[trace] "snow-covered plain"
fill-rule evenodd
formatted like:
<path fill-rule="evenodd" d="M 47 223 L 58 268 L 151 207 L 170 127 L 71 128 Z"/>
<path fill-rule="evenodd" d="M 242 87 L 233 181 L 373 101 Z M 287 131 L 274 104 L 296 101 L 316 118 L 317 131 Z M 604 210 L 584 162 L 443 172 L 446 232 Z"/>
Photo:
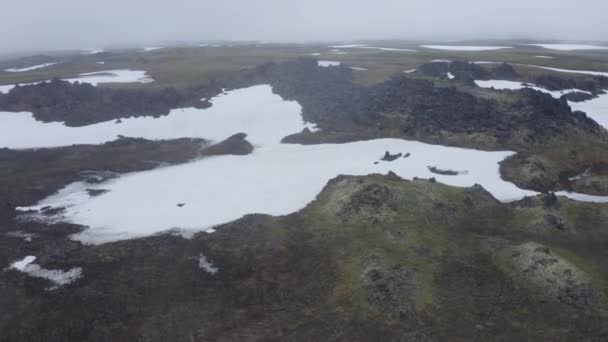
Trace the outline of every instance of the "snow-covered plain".
<path fill-rule="evenodd" d="M 73 83 L 78 82 L 91 84 L 95 86 L 101 83 L 147 83 L 155 81 L 147 75 L 146 71 L 125 69 L 123 70 L 107 70 L 88 73 L 79 74 L 80 77 L 64 79 L 63 80 Z M 8 85 L 0 85 L 0 93 L 7 93 L 16 86 L 13 84 Z M 49 81 L 49 80 L 40 82 L 20 84 L 21 85 L 30 85 Z"/>
<path fill-rule="evenodd" d="M 164 47 L 145 47 L 143 48 L 144 52 L 147 52 L 161 49 Z"/>
<path fill-rule="evenodd" d="M 500 46 L 473 46 L 451 45 L 421 45 L 421 47 L 431 49 L 441 50 L 456 51 L 485 51 L 505 49 L 511 48 L 512 47 Z"/>
<path fill-rule="evenodd" d="M 55 62 L 51 62 L 53 63 L 45 63 L 28 67 L 24 68 L 14 68 L 6 69 L 3 71 L 12 72 L 24 72 L 39 69 L 48 67 L 54 65 L 59 64 Z"/>
<path fill-rule="evenodd" d="M 597 45 L 575 44 L 520 44 L 522 45 L 542 47 L 542 48 L 560 51 L 565 51 L 586 50 L 601 50 L 608 49 L 608 46 Z"/>
<path fill-rule="evenodd" d="M 250 88 L 231 91 L 213 99 L 213 107 L 204 110 L 186 109 L 181 113 L 172 113 L 160 119 L 149 118 L 127 119 L 121 124 L 111 124 L 117 127 L 126 124 L 136 136 L 144 136 L 150 139 L 164 139 L 182 136 L 201 137 L 217 141 L 239 132 L 245 132 L 255 149 L 250 155 L 210 157 L 175 166 L 168 166 L 149 171 L 132 173 L 97 184 L 74 182 L 36 205 L 19 210 L 38 210 L 46 206 L 65 207 L 65 212 L 53 219 L 81 224 L 90 227 L 73 238 L 89 243 L 100 243 L 145 236 L 175 228 L 187 234 L 199 231 L 213 232 L 213 227 L 252 213 L 283 215 L 299 210 L 315 198 L 329 179 L 341 174 L 362 175 L 392 171 L 404 178 L 420 177 L 425 178 L 435 177 L 439 182 L 456 186 L 469 186 L 480 184 L 502 201 L 516 200 L 535 192 L 520 189 L 499 177 L 499 162 L 514 152 L 490 152 L 434 145 L 398 139 L 381 139 L 341 144 L 301 145 L 280 143 L 280 138 L 312 127 L 301 118 L 302 107 L 296 102 L 283 100 L 280 96 L 273 94 L 270 86 L 256 86 Z M 29 137 L 30 145 L 42 146 L 52 140 L 48 135 L 58 136 L 63 134 L 41 131 Z M 400 158 L 392 162 L 379 161 L 385 151 L 409 153 L 409 158 Z M 428 165 L 444 169 L 467 171 L 455 176 L 440 175 L 429 172 Z M 74 128 L 84 133 L 76 136 L 80 139 L 94 133 L 89 127 Z M 87 189 L 104 189 L 109 191 L 94 197 L 89 196 Z M 95 131 L 112 130 L 104 122 Z M 106 132 L 103 140 L 108 138 L 112 135 Z"/>

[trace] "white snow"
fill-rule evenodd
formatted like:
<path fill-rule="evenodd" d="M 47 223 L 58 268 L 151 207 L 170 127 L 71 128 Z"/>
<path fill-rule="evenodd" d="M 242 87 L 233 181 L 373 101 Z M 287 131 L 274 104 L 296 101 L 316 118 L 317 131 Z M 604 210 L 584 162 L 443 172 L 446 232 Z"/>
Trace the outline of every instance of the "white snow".
<path fill-rule="evenodd" d="M 87 83 L 91 84 L 95 86 L 101 83 L 148 83 L 154 80 L 147 75 L 146 71 L 125 69 L 123 70 L 108 70 L 86 73 L 79 74 L 79 77 L 75 78 L 64 79 L 64 80 L 72 83 L 76 82 Z"/>
<path fill-rule="evenodd" d="M 145 47 L 143 48 L 144 52 L 147 52 L 161 49 L 164 47 Z"/>
<path fill-rule="evenodd" d="M 46 123 L 35 120 L 31 113 L 0 112 L 0 147 L 5 147 L 21 149 L 26 148 L 65 146 L 75 144 L 99 144 L 114 140 L 120 135 L 128 137 L 139 137 L 149 139 L 174 139 L 184 137 L 198 137 L 218 141 L 238 132 L 246 132 L 251 142 L 262 144 L 276 144 L 286 135 L 300 132 L 305 126 L 314 130 L 313 126 L 303 124 L 302 118 L 298 116 L 283 115 L 283 111 L 289 112 L 298 111 L 299 105 L 295 102 L 284 101 L 279 97 L 267 96 L 271 91 L 269 86 L 257 86 L 252 88 L 236 90 L 212 99 L 213 106 L 208 109 L 183 108 L 171 110 L 169 114 L 156 119 L 152 117 L 124 118 L 119 125 L 113 120 L 82 127 L 69 127 L 60 122 Z M 266 116 L 251 108 L 263 108 L 268 112 Z"/>
<path fill-rule="evenodd" d="M 515 64 L 518 65 L 524 66 L 528 67 L 539 68 L 558 72 L 571 73 L 585 74 L 597 76 L 604 76 L 608 77 L 608 72 L 591 71 L 583 70 L 577 70 L 558 68 L 547 67 L 543 66 L 524 64 Z"/>
<path fill-rule="evenodd" d="M 330 48 L 355 49 L 368 49 L 384 51 L 391 51 L 412 52 L 416 52 L 416 50 L 401 48 L 380 47 L 364 45 L 352 44 L 354 45 L 340 45 L 330 46 Z"/>
<path fill-rule="evenodd" d="M 554 59 L 554 57 L 550 56 L 538 55 L 533 57 L 544 59 Z"/>
<path fill-rule="evenodd" d="M 356 48 L 367 47 L 367 45 L 357 44 L 353 44 L 349 45 L 336 45 L 328 46 L 331 48 Z"/>
<path fill-rule="evenodd" d="M 100 62 L 96 62 L 96 63 L 102 65 L 106 63 L 103 61 L 98 61 Z"/>
<path fill-rule="evenodd" d="M 48 67 L 54 65 L 59 64 L 55 62 L 52 63 L 45 63 L 28 67 L 24 68 L 15 68 L 5 69 L 5 71 L 10 72 L 24 72 L 39 69 Z"/>
<path fill-rule="evenodd" d="M 561 51 L 587 50 L 601 50 L 608 49 L 608 46 L 595 45 L 577 44 L 520 44 L 522 45 L 542 47 L 542 48 Z"/>
<path fill-rule="evenodd" d="M 350 67 L 351 69 L 359 71 L 366 71 L 369 69 L 358 67 Z"/>
<path fill-rule="evenodd" d="M 406 70 L 402 72 L 409 74 L 410 73 L 413 73 L 417 70 L 415 69 L 409 69 L 411 70 Z"/>
<path fill-rule="evenodd" d="M 450 72 L 449 72 L 446 74 L 447 78 L 451 80 L 455 78 L 455 76 Z"/>
<path fill-rule="evenodd" d="M 569 102 L 569 104 L 573 110 L 583 111 L 591 118 L 603 127 L 608 129 L 608 94 L 602 94 L 595 98 L 582 102 Z"/>
<path fill-rule="evenodd" d="M 476 80 L 475 82 L 479 87 L 488 88 L 494 88 L 500 90 L 506 89 L 507 90 L 515 90 L 524 88 L 528 88 L 540 91 L 549 94 L 555 98 L 559 98 L 563 95 L 574 92 L 581 92 L 585 93 L 590 94 L 589 92 L 577 89 L 571 89 L 556 91 L 551 91 L 541 87 L 535 85 L 530 83 L 524 83 L 515 81 L 501 80 Z"/>
<path fill-rule="evenodd" d="M 603 203 L 608 203 L 608 197 L 606 196 L 597 196 L 584 194 L 565 191 L 561 191 L 554 193 L 558 196 L 564 196 L 569 198 L 573 200 L 584 202 Z"/>
<path fill-rule="evenodd" d="M 327 67 L 340 66 L 341 64 L 341 62 L 337 61 L 320 61 L 322 60 L 318 61 L 318 66 L 321 67 Z"/>
<path fill-rule="evenodd" d="M 499 163 L 513 152 L 488 152 L 446 147 L 396 139 L 380 139 L 369 141 L 341 144 L 307 145 L 273 144 L 258 146 L 252 154 L 245 156 L 221 156 L 204 159 L 186 164 L 161 168 L 146 172 L 133 173 L 98 185 L 85 184 L 75 185 L 27 209 L 39 209 L 47 205 L 66 207 L 62 220 L 91 227 L 73 238 L 90 243 L 99 243 L 149 235 L 172 228 L 177 228 L 187 231 L 201 231 L 239 218 L 246 214 L 257 213 L 284 215 L 297 211 L 313 200 L 329 179 L 339 174 L 362 175 L 392 171 L 405 178 L 421 177 L 426 178 L 435 177 L 439 182 L 459 186 L 471 186 L 478 183 L 503 201 L 515 200 L 535 193 L 521 189 L 499 178 Z M 460 169 L 464 160 L 476 161 L 465 166 L 470 173 L 453 176 L 435 175 L 426 167 L 432 165 L 442 169 Z M 387 150 L 411 153 L 411 157 L 374 164 Z M 110 191 L 91 199 L 84 189 L 99 187 Z M 186 203 L 181 208 L 177 203 Z"/>
<path fill-rule="evenodd" d="M 0 93 L 4 93 L 5 94 L 9 92 L 15 85 L 11 84 L 7 85 L 0 85 Z"/>
<path fill-rule="evenodd" d="M 81 277 L 82 273 L 82 268 L 79 267 L 73 268 L 67 271 L 57 270 L 51 270 L 42 268 L 40 265 L 32 263 L 36 260 L 36 256 L 26 256 L 24 259 L 13 262 L 8 269 L 13 269 L 33 277 L 42 278 L 50 281 L 53 285 L 48 289 L 52 290 L 71 283 Z"/>
<path fill-rule="evenodd" d="M 487 51 L 492 50 L 507 49 L 512 47 L 500 46 L 474 46 L 452 45 L 421 45 L 421 47 L 431 49 L 441 50 L 458 51 Z"/>
<path fill-rule="evenodd" d="M 499 64 L 503 62 L 487 61 L 476 61 L 472 63 L 475 64 L 481 64 L 479 65 L 488 64 Z"/>
<path fill-rule="evenodd" d="M 203 269 L 204 271 L 213 275 L 217 273 L 220 270 L 216 266 L 207 259 L 207 257 L 202 254 L 200 254 L 198 259 L 199 263 L 199 268 Z"/>
<path fill-rule="evenodd" d="M 312 56 L 319 56 L 322 54 L 320 53 L 311 53 Z"/>
<path fill-rule="evenodd" d="M 77 181 L 31 207 L 18 209 L 23 211 L 40 209 L 45 206 L 65 207 L 65 212 L 52 219 L 80 224 L 89 227 L 72 238 L 88 243 L 99 243 L 146 236 L 176 228 L 186 234 L 201 231 L 211 232 L 214 227 L 252 213 L 286 215 L 302 208 L 315 198 L 329 180 L 340 174 L 363 175 L 392 171 L 405 179 L 434 177 L 440 182 L 456 186 L 469 186 L 480 184 L 500 200 L 508 201 L 520 199 L 535 192 L 519 189 L 514 184 L 501 180 L 499 173 L 499 162 L 514 153 L 509 151 L 491 152 L 434 145 L 398 139 L 380 139 L 341 144 L 302 145 L 279 143 L 282 137 L 310 127 L 301 117 L 302 108 L 297 102 L 287 101 L 272 93 L 271 87 L 262 85 L 233 91 L 212 99 L 213 107 L 202 110 L 187 109 L 158 119 L 144 118 L 123 120 L 123 124 L 112 127 L 126 126 L 131 134 L 152 139 L 184 137 L 202 137 L 217 141 L 239 132 L 246 132 L 255 149 L 250 155 L 242 156 L 231 155 L 210 157 L 175 166 L 167 166 L 148 171 L 131 173 L 95 185 Z M 82 133 L 71 135 L 72 139 L 86 139 L 103 131 L 106 137 L 96 137 L 97 141 L 106 139 L 117 133 L 104 123 L 75 129 Z M 39 145 L 65 138 L 66 132 L 49 134 L 40 129 L 30 140 Z M 428 165 L 443 169 L 459 170 L 466 168 L 468 172 L 453 176 L 431 174 Z M 400 158 L 392 162 L 378 161 L 385 151 L 410 153 L 409 158 Z M 110 191 L 94 197 L 89 196 L 86 189 L 105 189 Z M 11 123 L 2 123 L 0 127 L 11 127 Z M 566 194 L 571 197 L 578 194 Z"/>
<path fill-rule="evenodd" d="M 431 63 L 450 63 L 453 61 L 446 59 L 434 59 L 436 60 L 431 60 Z"/>
<path fill-rule="evenodd" d="M 72 83 L 76 82 L 93 84 L 95 86 L 101 83 L 147 83 L 155 81 L 147 75 L 146 71 L 134 70 L 105 70 L 101 71 L 80 74 L 79 77 L 64 79 L 64 80 Z M 16 86 L 12 84 L 10 85 L 0 85 L 0 93 L 7 93 Z M 40 82 L 20 84 L 21 85 L 30 85 L 45 82 L 49 82 L 49 80 Z"/>
<path fill-rule="evenodd" d="M 102 49 L 90 48 L 86 48 L 88 49 L 81 49 L 83 52 L 80 54 L 87 55 L 91 55 L 101 53 L 105 51 Z"/>
<path fill-rule="evenodd" d="M 416 50 L 410 49 L 400 48 L 396 48 L 378 47 L 360 47 L 363 49 L 374 49 L 384 51 L 392 51 L 411 52 L 416 52 Z"/>
<path fill-rule="evenodd" d="M 10 268 L 17 269 L 15 270 L 23 271 L 27 265 L 31 264 L 37 258 L 34 256 L 27 256 L 23 259 L 18 261 L 13 262 L 10 266 Z"/>

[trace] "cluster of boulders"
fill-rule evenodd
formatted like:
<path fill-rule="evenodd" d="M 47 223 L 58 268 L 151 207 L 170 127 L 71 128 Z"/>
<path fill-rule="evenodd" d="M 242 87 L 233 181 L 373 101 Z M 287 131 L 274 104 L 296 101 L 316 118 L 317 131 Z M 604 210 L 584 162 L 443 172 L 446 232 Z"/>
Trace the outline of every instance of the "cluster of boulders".
<path fill-rule="evenodd" d="M 160 89 L 118 89 L 76 82 L 72 83 L 55 78 L 49 82 L 44 82 L 31 85 L 16 86 L 7 95 L 0 95 L 0 110 L 17 112 L 22 111 L 32 112 L 36 119 L 45 122 L 61 121 L 70 126 L 79 126 L 132 116 L 159 116 L 168 114 L 171 109 L 183 107 L 205 108 L 210 106 L 209 101 L 201 101 L 201 97 L 211 97 L 220 93 L 222 89 L 217 83 L 211 83 L 203 87 L 198 87 L 190 89 L 177 89 L 172 87 Z"/>

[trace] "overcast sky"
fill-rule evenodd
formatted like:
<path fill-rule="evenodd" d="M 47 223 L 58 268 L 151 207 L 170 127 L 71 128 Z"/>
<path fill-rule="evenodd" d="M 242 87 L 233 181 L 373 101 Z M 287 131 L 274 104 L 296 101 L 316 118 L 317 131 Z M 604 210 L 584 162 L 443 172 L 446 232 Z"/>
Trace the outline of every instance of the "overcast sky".
<path fill-rule="evenodd" d="M 0 0 L 0 52 L 8 53 L 20 50 L 101 47 L 118 44 L 133 44 L 167 40 L 243 40 L 294 41 L 368 39 L 420 39 L 449 40 L 491 38 L 524 38 L 578 40 L 608 40 L 608 0 L 369 0 L 365 1 L 351 0 L 143 0 Z"/>

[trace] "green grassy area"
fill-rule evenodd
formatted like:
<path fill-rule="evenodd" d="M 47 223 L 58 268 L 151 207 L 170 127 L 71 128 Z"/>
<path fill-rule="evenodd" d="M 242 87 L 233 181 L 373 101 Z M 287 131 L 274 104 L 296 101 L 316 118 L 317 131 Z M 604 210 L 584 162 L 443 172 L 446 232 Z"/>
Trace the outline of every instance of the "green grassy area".
<path fill-rule="evenodd" d="M 511 49 L 469 52 L 436 50 L 423 48 L 411 43 L 395 41 L 371 41 L 365 43 L 373 46 L 416 49 L 416 52 L 386 51 L 367 49 L 339 49 L 347 54 L 337 54 L 327 45 L 312 44 L 274 45 L 242 45 L 211 47 L 174 47 L 145 52 L 139 49 L 110 51 L 108 55 L 84 55 L 72 58 L 70 62 L 28 72 L 18 73 L 0 72 L 0 84 L 37 81 L 57 77 L 74 77 L 79 73 L 122 68 L 142 69 L 147 71 L 157 80 L 156 84 L 144 85 L 139 87 L 162 86 L 173 86 L 180 87 L 205 83 L 214 78 L 271 61 L 277 62 L 298 57 L 308 57 L 329 60 L 338 60 L 349 65 L 369 69 L 356 73 L 358 82 L 370 84 L 385 80 L 393 74 L 414 68 L 431 60 L 438 59 L 505 62 L 523 64 L 529 64 L 570 69 L 608 71 L 608 52 L 596 51 L 557 51 L 521 46 Z M 548 55 L 556 58 L 544 59 L 533 57 L 537 55 Z M 321 56 L 311 56 L 312 53 L 321 53 Z M 101 60 L 105 61 L 104 65 L 96 64 Z M 536 69 L 529 72 L 546 72 Z"/>

